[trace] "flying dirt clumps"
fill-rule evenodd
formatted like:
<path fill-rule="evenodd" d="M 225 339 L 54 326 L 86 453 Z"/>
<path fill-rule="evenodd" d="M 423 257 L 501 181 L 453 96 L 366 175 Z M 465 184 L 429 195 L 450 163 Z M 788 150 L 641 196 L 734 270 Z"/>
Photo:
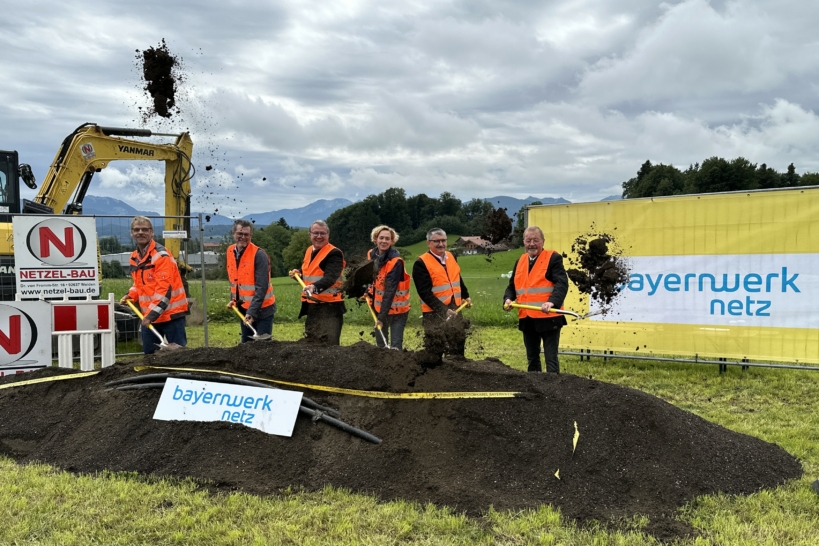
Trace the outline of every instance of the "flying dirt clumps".
<path fill-rule="evenodd" d="M 169 119 L 174 111 L 176 101 L 175 97 L 177 86 L 181 79 L 176 69 L 179 65 L 178 59 L 169 52 L 166 42 L 163 38 L 158 47 L 150 47 L 143 51 L 137 50 L 137 58 L 142 57 L 143 77 L 145 83 L 144 90 L 150 98 L 152 105 L 148 110 L 142 113 L 144 123 L 154 115 Z"/>
<path fill-rule="evenodd" d="M 570 258 L 568 263 L 580 267 L 567 269 L 567 274 L 581 293 L 587 294 L 605 308 L 610 306 L 620 293 L 622 285 L 628 281 L 629 275 L 628 266 L 620 251 L 610 252 L 610 245 L 615 242 L 610 234 L 601 233 L 581 236 L 577 237 L 572 246 L 572 252 L 577 258 Z"/>

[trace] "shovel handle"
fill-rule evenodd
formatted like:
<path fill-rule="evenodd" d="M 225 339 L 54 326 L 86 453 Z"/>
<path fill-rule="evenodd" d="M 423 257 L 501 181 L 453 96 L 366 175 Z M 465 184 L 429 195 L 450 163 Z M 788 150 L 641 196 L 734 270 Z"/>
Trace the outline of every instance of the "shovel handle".
<path fill-rule="evenodd" d="M 571 316 L 577 319 L 585 318 L 580 315 L 572 311 L 565 310 L 553 308 L 549 311 L 552 313 L 564 315 Z M 529 310 L 542 311 L 540 306 L 522 304 L 512 303 L 511 302 L 510 307 L 515 308 L 525 309 Z"/>
<path fill-rule="evenodd" d="M 380 331 L 381 327 L 378 325 L 378 321 L 377 316 L 373 308 L 371 298 L 367 295 L 365 298 L 367 305 L 367 306 L 376 326 Z"/>
<path fill-rule="evenodd" d="M 455 313 L 459 313 L 469 305 L 469 302 L 464 301 L 456 310 L 455 308 Z"/>
<path fill-rule="evenodd" d="M 132 300 L 126 299 L 125 301 L 138 317 L 141 321 L 144 320 L 144 317 L 138 308 L 134 305 Z M 148 328 L 158 337 L 160 341 L 160 345 L 167 345 L 165 340 L 153 326 L 152 324 L 148 324 Z"/>
<path fill-rule="evenodd" d="M 254 336 L 258 336 L 258 335 L 255 329 L 252 325 L 246 322 L 246 317 L 239 311 L 235 305 L 231 306 L 229 306 L 237 315 L 242 321 L 243 324 L 249 328 L 250 328 L 253 333 Z"/>
<path fill-rule="evenodd" d="M 298 282 L 302 289 L 306 288 L 306 285 L 301 277 L 298 273 L 294 271 L 293 274 L 293 278 Z M 321 301 L 311 295 L 305 295 L 306 298 L 318 303 L 322 303 Z"/>

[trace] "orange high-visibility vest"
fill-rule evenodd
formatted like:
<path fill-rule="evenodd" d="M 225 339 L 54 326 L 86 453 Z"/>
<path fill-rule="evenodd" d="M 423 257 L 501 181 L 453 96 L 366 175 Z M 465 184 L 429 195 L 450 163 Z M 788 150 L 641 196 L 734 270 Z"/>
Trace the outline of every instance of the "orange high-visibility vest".
<path fill-rule="evenodd" d="M 404 267 L 404 277 L 399 281 L 388 315 L 401 314 L 409 312 L 410 308 L 410 288 L 411 278 Z M 376 313 L 380 313 L 386 288 L 386 278 L 392 271 L 399 261 L 404 262 L 400 256 L 396 256 L 385 263 L 379 271 L 374 283 L 374 296 L 373 305 Z M 368 253 L 368 259 L 372 259 L 373 250 L 371 248 Z"/>
<path fill-rule="evenodd" d="M 235 244 L 228 247 L 226 259 L 227 269 L 230 285 L 231 296 L 236 299 L 238 305 L 245 310 L 249 309 L 255 294 L 255 256 L 258 251 L 265 252 L 254 244 L 250 242 L 240 258 L 240 262 L 237 268 L 235 256 Z M 268 286 L 262 303 L 261 308 L 269 307 L 275 303 L 275 295 L 272 283 L 268 280 Z M 270 280 L 270 262 L 268 256 L 268 278 Z"/>
<path fill-rule="evenodd" d="M 554 251 L 543 250 L 537 258 L 530 272 L 529 269 L 529 256 L 525 252 L 518 260 L 515 271 L 516 302 L 520 304 L 540 306 L 548 301 L 554 288 L 554 284 L 545 278 L 550 260 Z M 552 318 L 562 316 L 556 313 L 550 313 L 518 308 L 518 315 L 520 319 L 527 317 L 534 318 Z"/>
<path fill-rule="evenodd" d="M 321 262 L 335 247 L 328 243 L 318 251 L 314 259 L 311 261 L 312 246 L 308 247 L 305 253 L 301 270 L 305 284 L 313 284 L 324 277 L 324 272 L 320 267 Z M 313 297 L 322 302 L 339 302 L 343 301 L 341 274 L 329 288 L 320 293 L 314 293 Z M 318 303 L 303 296 L 301 301 L 309 303 Z M 346 262 L 342 257 L 342 271 L 346 266 Z"/>
<path fill-rule="evenodd" d="M 138 250 L 133 251 L 130 257 L 130 273 L 134 284 L 129 290 L 129 297 L 137 302 L 144 317 L 155 310 L 160 312 L 159 317 L 152 322 L 161 323 L 186 315 L 188 310 L 187 298 L 176 262 L 163 246 L 152 240 L 141 260 Z"/>
<path fill-rule="evenodd" d="M 447 251 L 446 254 L 446 267 L 443 266 L 437 258 L 430 253 L 424 253 L 419 257 L 424 263 L 430 275 L 432 283 L 432 292 L 442 303 L 447 304 L 454 296 L 454 302 L 457 307 L 461 304 L 461 295 L 460 268 L 453 255 Z M 422 312 L 431 312 L 434 310 L 421 300 Z"/>

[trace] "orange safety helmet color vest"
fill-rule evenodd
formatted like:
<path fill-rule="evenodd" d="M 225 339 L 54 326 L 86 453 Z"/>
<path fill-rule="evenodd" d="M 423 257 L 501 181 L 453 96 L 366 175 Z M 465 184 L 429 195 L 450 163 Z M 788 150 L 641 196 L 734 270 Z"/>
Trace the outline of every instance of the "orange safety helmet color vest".
<path fill-rule="evenodd" d="M 523 254 L 519 259 L 516 266 L 515 274 L 516 302 L 520 304 L 540 306 L 548 302 L 555 285 L 545 278 L 550 260 L 554 251 L 543 250 L 537 258 L 530 272 L 528 254 Z M 520 319 L 527 317 L 534 318 L 552 318 L 562 316 L 556 313 L 550 313 L 518 308 L 518 315 Z"/>
<path fill-rule="evenodd" d="M 388 314 L 393 315 L 401 314 L 409 312 L 410 308 L 410 288 L 411 278 L 404 267 L 404 272 L 403 279 L 399 282 Z M 374 287 L 374 300 L 373 302 L 376 313 L 380 313 L 386 286 L 386 279 L 396 265 L 400 261 L 403 263 L 402 257 L 396 256 L 385 263 L 381 268 L 375 280 Z M 368 253 L 368 259 L 372 259 L 373 250 L 371 248 Z"/>
<path fill-rule="evenodd" d="M 461 304 L 461 295 L 460 268 L 453 255 L 447 251 L 446 254 L 446 267 L 444 267 L 438 259 L 429 252 L 423 254 L 419 257 L 424 263 L 431 277 L 433 295 L 439 299 L 442 303 L 447 304 L 454 296 L 454 302 L 457 307 Z M 428 313 L 434 310 L 422 301 L 422 312 Z"/>
<path fill-rule="evenodd" d="M 156 310 L 161 314 L 152 322 L 157 323 L 163 323 L 187 314 L 188 308 L 187 298 L 179 271 L 176 262 L 163 246 L 151 241 L 147 248 L 144 256 L 140 258 L 138 250 L 133 251 L 130 257 L 130 271 L 134 284 L 129 290 L 129 297 L 137 302 L 144 317 Z"/>
<path fill-rule="evenodd" d="M 314 259 L 310 261 L 313 246 L 308 247 L 305 253 L 301 270 L 305 284 L 313 284 L 323 278 L 324 272 L 320 267 L 321 262 L 335 247 L 328 243 L 318 251 Z M 329 288 L 320 293 L 314 293 L 312 297 L 321 302 L 339 302 L 343 301 L 341 276 L 339 276 Z M 303 296 L 301 301 L 309 303 L 318 303 Z M 342 260 L 342 272 L 346 265 L 346 261 Z"/>
<path fill-rule="evenodd" d="M 255 258 L 257 251 L 265 252 L 255 244 L 249 243 L 240 258 L 240 262 L 237 267 L 235 256 L 235 244 L 228 247 L 226 259 L 231 295 L 243 310 L 248 310 L 255 295 Z M 275 293 L 270 278 L 270 262 L 268 257 L 268 285 L 261 308 L 269 307 L 275 303 Z"/>

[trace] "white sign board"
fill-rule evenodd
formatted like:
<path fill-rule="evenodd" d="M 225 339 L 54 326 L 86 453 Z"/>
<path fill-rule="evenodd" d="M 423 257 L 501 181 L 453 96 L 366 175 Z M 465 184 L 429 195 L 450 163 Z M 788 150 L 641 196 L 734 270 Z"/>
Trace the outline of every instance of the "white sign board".
<path fill-rule="evenodd" d="M 172 238 L 175 239 L 187 239 L 188 235 L 187 231 L 181 230 L 175 231 L 162 231 L 162 235 L 164 239 Z"/>
<path fill-rule="evenodd" d="M 65 295 L 72 296 L 99 296 L 97 261 L 97 238 L 94 218 L 75 216 L 64 216 L 48 218 L 33 216 L 14 216 L 13 221 L 14 253 L 16 269 L 17 290 L 22 299 L 39 297 L 48 298 L 61 298 Z"/>
<path fill-rule="evenodd" d="M 646 256 L 629 258 L 630 273 L 628 282 L 617 299 L 612 312 L 592 319 L 604 321 L 679 324 L 700 324 L 726 326 L 745 326 L 819 329 L 819 314 L 816 309 L 819 298 L 819 254 L 798 254 L 697 255 L 677 256 Z M 600 306 L 593 300 L 591 308 L 595 310 Z"/>
<path fill-rule="evenodd" d="M 166 382 L 154 415 L 154 419 L 172 421 L 225 421 L 245 425 L 268 433 L 287 437 L 291 436 L 302 399 L 302 393 L 292 391 L 172 378 L 168 378 Z"/>
<path fill-rule="evenodd" d="M 43 301 L 17 301 L 0 303 L 0 376 L 35 370 L 50 366 L 52 362 L 51 347 L 51 305 Z"/>

